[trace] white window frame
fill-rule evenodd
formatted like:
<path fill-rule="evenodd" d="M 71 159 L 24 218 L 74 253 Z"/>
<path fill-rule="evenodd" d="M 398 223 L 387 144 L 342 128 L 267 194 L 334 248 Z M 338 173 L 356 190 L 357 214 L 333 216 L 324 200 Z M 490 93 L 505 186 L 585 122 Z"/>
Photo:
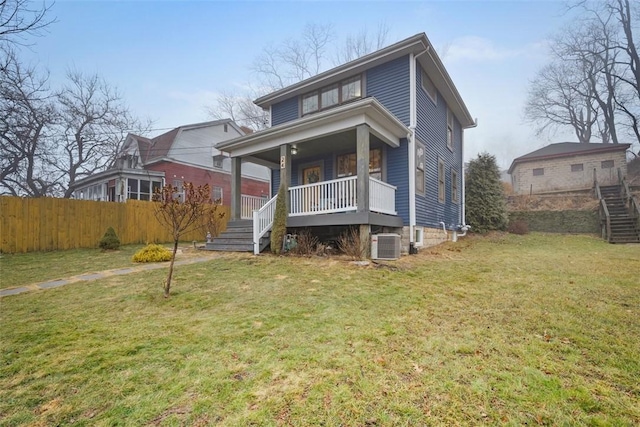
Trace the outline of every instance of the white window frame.
<path fill-rule="evenodd" d="M 416 180 L 415 193 L 424 196 L 426 195 L 426 148 L 424 144 L 420 141 L 416 141 L 415 151 L 416 149 L 415 158 L 415 178 Z M 422 156 L 422 165 L 420 159 Z M 422 151 L 422 155 L 420 155 L 420 151 Z"/>
<path fill-rule="evenodd" d="M 438 168 L 437 173 L 438 179 L 437 183 L 438 189 L 437 187 L 438 201 L 439 203 L 444 204 L 446 200 L 446 182 L 445 163 L 442 158 L 438 158 Z"/>
<path fill-rule="evenodd" d="M 414 244 L 416 247 L 420 247 L 424 246 L 424 228 L 421 226 L 415 226 L 414 229 Z"/>
<path fill-rule="evenodd" d="M 460 198 L 459 181 L 458 172 L 455 168 L 451 168 L 451 198 L 452 202 L 457 204 L 460 202 Z"/>
<path fill-rule="evenodd" d="M 437 93 L 437 89 L 433 81 L 429 78 L 424 69 L 421 69 L 421 84 L 422 88 L 432 102 L 437 106 L 437 100 L 438 98 Z"/>
<path fill-rule="evenodd" d="M 212 202 L 215 202 L 219 200 L 219 204 L 223 204 L 223 200 L 224 192 L 222 187 L 214 186 L 212 188 Z M 216 193 L 219 193 L 219 197 L 216 197 Z"/>
<path fill-rule="evenodd" d="M 449 150 L 454 151 L 454 137 L 455 139 L 454 130 L 454 117 L 452 112 L 451 112 L 450 108 L 447 108 L 447 146 Z"/>

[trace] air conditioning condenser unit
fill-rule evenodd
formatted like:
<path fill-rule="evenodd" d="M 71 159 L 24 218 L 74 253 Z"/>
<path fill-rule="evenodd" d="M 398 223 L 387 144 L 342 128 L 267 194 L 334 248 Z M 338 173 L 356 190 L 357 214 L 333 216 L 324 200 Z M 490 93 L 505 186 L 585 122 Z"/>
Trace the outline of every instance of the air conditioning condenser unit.
<path fill-rule="evenodd" d="M 400 257 L 401 244 L 400 243 L 400 235 L 396 234 L 378 234 L 376 235 L 372 235 L 371 248 L 371 255 L 372 259 L 394 260 Z"/>

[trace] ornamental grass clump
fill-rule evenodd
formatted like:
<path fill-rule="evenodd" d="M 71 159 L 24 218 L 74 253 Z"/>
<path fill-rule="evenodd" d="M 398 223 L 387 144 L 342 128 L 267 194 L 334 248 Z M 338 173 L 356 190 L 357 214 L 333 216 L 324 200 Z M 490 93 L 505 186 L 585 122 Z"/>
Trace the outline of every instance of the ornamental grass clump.
<path fill-rule="evenodd" d="M 154 262 L 161 262 L 170 261 L 172 258 L 172 254 L 170 250 L 161 245 L 157 244 L 149 244 L 138 251 L 134 254 L 132 258 L 133 262 L 143 263 Z"/>

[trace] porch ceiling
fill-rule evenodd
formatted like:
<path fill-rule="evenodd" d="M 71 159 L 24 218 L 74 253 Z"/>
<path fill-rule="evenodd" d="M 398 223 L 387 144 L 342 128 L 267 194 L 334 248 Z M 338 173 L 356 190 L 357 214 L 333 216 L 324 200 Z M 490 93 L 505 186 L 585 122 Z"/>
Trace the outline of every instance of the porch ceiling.
<path fill-rule="evenodd" d="M 227 152 L 233 157 L 251 157 L 252 161 L 277 162 L 279 158 L 278 146 L 289 144 L 296 144 L 299 151 L 309 155 L 316 151 L 317 153 L 338 150 L 351 142 L 355 140 L 355 130 L 358 125 L 365 124 L 369 126 L 372 143 L 380 141 L 394 147 L 398 147 L 401 139 L 407 136 L 409 129 L 398 119 L 373 98 L 366 98 L 355 102 L 301 118 L 263 131 L 220 143 L 216 146 L 219 150 Z"/>

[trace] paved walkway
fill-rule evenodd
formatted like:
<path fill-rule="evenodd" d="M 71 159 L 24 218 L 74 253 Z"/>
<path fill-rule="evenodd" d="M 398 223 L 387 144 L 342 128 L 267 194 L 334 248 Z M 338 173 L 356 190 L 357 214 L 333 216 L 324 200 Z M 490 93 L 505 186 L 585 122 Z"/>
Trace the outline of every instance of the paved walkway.
<path fill-rule="evenodd" d="M 0 289 L 0 297 L 20 294 L 33 291 L 51 289 L 67 285 L 72 283 L 93 281 L 109 277 L 151 270 L 167 268 L 169 263 L 154 263 L 143 265 L 103 271 L 92 273 L 86 273 L 62 279 L 58 279 L 29 285 L 4 289 Z M 177 266 L 210 261 L 216 258 L 216 256 L 206 256 L 181 260 L 177 260 L 174 265 Z"/>

